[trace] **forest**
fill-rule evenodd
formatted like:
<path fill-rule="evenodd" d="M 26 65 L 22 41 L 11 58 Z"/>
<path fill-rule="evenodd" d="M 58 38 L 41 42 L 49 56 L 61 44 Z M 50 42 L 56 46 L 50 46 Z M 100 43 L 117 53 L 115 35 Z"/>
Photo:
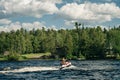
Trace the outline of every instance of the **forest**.
<path fill-rule="evenodd" d="M 6 51 L 7 52 L 12 52 L 18 54 L 28 54 L 44 53 L 48 52 L 52 53 L 51 58 L 56 58 L 54 59 L 65 57 L 69 59 L 77 59 L 81 58 L 88 59 L 110 59 L 108 58 L 117 59 L 120 55 L 120 25 L 119 27 L 115 27 L 109 28 L 108 29 L 104 28 L 104 29 L 99 26 L 91 28 L 89 27 L 85 27 L 79 23 L 76 22 L 74 26 L 76 28 L 74 29 L 62 29 L 58 30 L 48 29 L 47 30 L 44 28 L 35 30 L 35 29 L 29 31 L 22 28 L 19 30 L 15 31 L 13 30 L 9 32 L 3 32 L 5 31 L 0 32 L 0 55 L 4 55 Z"/>

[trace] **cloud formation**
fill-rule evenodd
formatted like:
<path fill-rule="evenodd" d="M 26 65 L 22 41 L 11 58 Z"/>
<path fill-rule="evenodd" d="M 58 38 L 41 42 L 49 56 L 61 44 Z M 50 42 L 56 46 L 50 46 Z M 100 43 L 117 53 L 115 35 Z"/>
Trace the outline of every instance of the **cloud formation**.
<path fill-rule="evenodd" d="M 0 0 L 0 19 L 5 18 L 17 16 L 32 16 L 38 18 L 39 18 L 46 14 L 53 14 L 58 11 L 58 7 L 57 9 L 56 4 L 61 2 L 61 0 Z"/>
<path fill-rule="evenodd" d="M 102 3 L 100 4 L 87 2 L 82 4 L 73 3 L 69 3 L 61 7 L 58 14 L 62 17 L 68 21 L 74 20 L 78 21 L 93 22 L 103 22 L 110 21 L 114 18 L 120 18 L 120 13 L 119 15 L 120 11 L 120 8 L 113 3 Z"/>
<path fill-rule="evenodd" d="M 9 25 L 0 26 L 0 33 L 1 31 L 10 32 L 11 30 L 15 30 L 15 31 L 19 29 L 23 28 L 27 30 L 32 30 L 33 28 L 36 29 L 42 29 L 42 27 L 46 28 L 46 26 L 44 24 L 37 21 L 36 21 L 32 23 L 22 23 L 18 22 L 7 24 Z"/>
<path fill-rule="evenodd" d="M 24 23 L 16 22 L 4 25 L 5 26 L 0 26 L 0 33 L 1 31 L 10 32 L 12 30 L 16 31 L 17 30 L 21 29 L 21 28 L 25 29 L 29 31 L 33 29 L 38 30 L 36 29 L 40 29 L 40 30 L 44 27 L 47 31 L 47 29 L 51 29 L 58 30 L 55 28 L 57 27 L 53 25 L 51 26 L 45 26 L 45 23 L 44 22 L 40 22 L 36 21 L 32 23 Z"/>
<path fill-rule="evenodd" d="M 84 2 L 83 4 L 81 0 L 71 0 L 74 2 L 72 3 L 65 3 L 64 5 L 64 0 L 62 3 L 62 0 L 0 0 L 0 31 L 9 31 L 13 29 L 14 30 L 20 29 L 22 27 L 26 29 L 31 30 L 31 29 L 36 28 L 41 29 L 40 25 L 45 27 L 46 26 L 42 23 L 37 21 L 39 21 L 38 19 L 44 20 L 44 22 L 48 22 L 50 21 L 45 20 L 49 18 L 44 18 L 44 15 L 48 15 L 53 18 L 57 16 L 59 18 L 63 18 L 60 20 L 65 20 L 60 22 L 59 21 L 59 19 L 57 22 L 57 18 L 55 22 L 59 23 L 61 23 L 61 25 L 69 26 L 70 28 L 71 24 L 73 26 L 75 21 L 87 24 L 101 23 L 106 22 L 114 20 L 112 19 L 120 18 L 120 7 L 115 4 L 116 3 L 112 3 L 111 4 L 112 0 L 104 0 L 110 3 L 98 3 Z M 29 22 L 29 20 L 28 19 L 28 23 L 22 22 L 22 21 L 21 18 L 17 20 L 14 20 L 13 17 L 19 18 L 19 16 L 23 18 L 25 19 L 25 17 L 23 16 L 31 17 L 31 16 L 35 18 L 35 19 L 37 18 L 36 22 L 31 20 L 33 23 Z M 49 25 L 47 28 L 51 28 L 49 27 L 56 29 L 56 25 L 55 27 L 54 24 L 50 23 L 51 24 L 47 23 L 47 25 Z M 53 15 L 54 13 L 55 15 L 55 16 Z M 66 0 L 65 2 L 67 2 Z M 21 21 L 19 21 L 20 19 Z M 57 5 L 58 4 L 60 5 Z"/>
<path fill-rule="evenodd" d="M 55 5 L 58 4 L 62 3 L 62 0 L 0 0 L 0 19 L 9 18 L 9 17 L 24 16 L 30 16 L 38 18 L 40 18 L 44 15 L 49 14 L 57 14 L 63 17 L 64 19 L 69 21 L 70 20 L 75 20 L 79 21 L 79 20 L 83 21 L 92 22 L 99 22 L 97 21 L 101 22 L 110 21 L 114 18 L 120 18 L 120 8 L 114 3 L 100 3 L 102 4 L 95 3 L 85 2 L 81 4 L 73 3 L 67 3 L 66 5 L 62 5 L 62 6 L 59 10 L 58 7 Z"/>
<path fill-rule="evenodd" d="M 4 25 L 7 24 L 11 23 L 11 21 L 7 19 L 0 19 L 0 24 Z"/>

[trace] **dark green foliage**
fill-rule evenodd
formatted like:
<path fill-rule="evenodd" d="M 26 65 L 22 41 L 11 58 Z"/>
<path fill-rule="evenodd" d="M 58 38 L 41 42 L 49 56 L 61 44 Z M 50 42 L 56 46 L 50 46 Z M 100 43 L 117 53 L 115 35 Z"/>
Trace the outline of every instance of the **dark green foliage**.
<path fill-rule="evenodd" d="M 12 51 L 9 53 L 10 54 L 6 56 L 6 60 L 11 61 L 18 61 L 20 57 L 21 56 L 17 53 Z"/>
<path fill-rule="evenodd" d="M 22 27 L 20 30 L 8 32 L 0 32 L 0 54 L 2 54 L 6 51 L 12 51 L 8 57 L 6 58 L 9 60 L 18 60 L 19 56 L 18 57 L 18 53 L 22 54 L 31 53 L 38 53 L 51 52 L 53 57 L 58 58 L 60 58 L 65 57 L 69 59 L 85 58 L 88 59 L 103 59 L 107 58 L 108 55 L 117 57 L 117 55 L 120 55 L 120 27 L 116 28 L 115 27 L 108 30 L 106 29 L 102 30 L 100 26 L 99 26 L 96 28 L 85 28 L 81 23 L 77 23 L 76 21 L 75 25 L 76 29 L 66 30 L 61 29 L 57 31 L 55 30 L 50 29 L 46 30 L 43 27 L 40 31 L 39 29 L 37 30 L 34 29 L 30 31 L 24 30 Z"/>

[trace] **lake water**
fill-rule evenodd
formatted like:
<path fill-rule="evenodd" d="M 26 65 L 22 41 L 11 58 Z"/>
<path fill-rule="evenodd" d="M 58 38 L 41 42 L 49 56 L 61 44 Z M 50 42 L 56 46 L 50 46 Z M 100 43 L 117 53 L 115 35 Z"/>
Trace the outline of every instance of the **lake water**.
<path fill-rule="evenodd" d="M 68 68 L 62 69 L 64 70 L 59 70 L 60 66 L 59 65 L 60 61 L 50 60 L 28 60 L 30 61 L 13 62 L 0 62 L 0 80 L 120 80 L 120 61 L 118 60 L 96 60 L 86 61 L 88 60 L 82 61 L 70 61 L 72 62 L 72 66 Z"/>

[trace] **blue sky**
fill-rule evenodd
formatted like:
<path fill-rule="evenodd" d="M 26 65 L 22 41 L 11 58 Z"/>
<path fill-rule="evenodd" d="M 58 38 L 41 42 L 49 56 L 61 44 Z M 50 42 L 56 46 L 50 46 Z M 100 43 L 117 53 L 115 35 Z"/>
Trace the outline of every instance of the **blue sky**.
<path fill-rule="evenodd" d="M 50 28 L 58 30 L 59 29 L 73 29 L 74 27 L 74 22 L 78 22 L 82 23 L 87 27 L 94 27 L 99 25 L 99 26 L 107 28 L 109 26 L 113 27 L 116 26 L 116 27 L 120 25 L 120 0 L 0 0 L 0 31 L 6 31 L 8 32 L 12 30 L 16 30 L 22 28 L 29 30 L 34 29 L 32 28 L 38 29 L 42 29 L 40 28 L 45 27 L 46 29 Z"/>

